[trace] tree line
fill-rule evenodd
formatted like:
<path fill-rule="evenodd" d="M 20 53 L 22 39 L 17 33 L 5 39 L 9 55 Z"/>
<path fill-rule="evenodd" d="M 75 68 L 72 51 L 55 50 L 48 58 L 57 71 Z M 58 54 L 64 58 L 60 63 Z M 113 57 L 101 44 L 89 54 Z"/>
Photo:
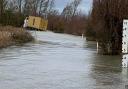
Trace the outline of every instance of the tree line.
<path fill-rule="evenodd" d="M 0 0 L 0 24 L 4 25 L 8 25 L 21 26 L 23 23 L 24 18 L 27 16 L 32 15 L 37 16 L 41 16 L 45 14 L 43 13 L 48 13 L 50 12 L 52 8 L 52 4 L 54 3 L 54 0 Z"/>
<path fill-rule="evenodd" d="M 28 15 L 39 16 L 45 18 L 47 18 L 49 22 L 48 25 L 48 29 L 54 31 L 54 32 L 67 33 L 78 35 L 80 35 L 85 32 L 84 31 L 85 29 L 87 16 L 80 10 L 78 8 L 82 1 L 83 0 L 72 0 L 70 3 L 69 1 L 65 7 L 64 7 L 62 12 L 60 14 L 60 11 L 55 8 L 56 1 L 54 0 L 0 0 L 0 24 L 3 25 L 9 25 L 21 27 L 23 24 L 25 17 L 30 16 Z"/>
<path fill-rule="evenodd" d="M 50 16 L 49 17 L 49 29 L 51 29 L 53 31 L 63 33 L 67 33 L 76 35 L 80 35 L 84 33 L 85 31 L 86 23 L 87 15 L 85 14 L 80 10 L 78 8 L 82 1 L 83 0 L 73 0 L 73 1 L 67 4 L 64 8 L 62 12 L 63 13 L 58 14 L 58 13 L 53 14 Z"/>
<path fill-rule="evenodd" d="M 91 13 L 89 17 L 88 26 L 88 28 L 90 28 L 92 32 L 96 33 L 95 38 L 96 36 L 97 41 L 100 43 L 100 47 L 101 47 L 103 53 L 106 54 L 117 54 L 121 53 L 122 49 L 122 33 L 123 23 L 123 19 L 127 19 L 128 17 L 128 0 L 93 0 L 93 5 Z"/>

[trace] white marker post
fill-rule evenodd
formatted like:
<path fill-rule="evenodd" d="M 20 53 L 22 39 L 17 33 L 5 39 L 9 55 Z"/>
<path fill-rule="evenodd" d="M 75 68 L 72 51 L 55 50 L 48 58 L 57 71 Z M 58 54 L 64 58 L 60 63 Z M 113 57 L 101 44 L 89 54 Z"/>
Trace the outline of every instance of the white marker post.
<path fill-rule="evenodd" d="M 97 53 L 99 53 L 99 44 L 97 40 Z"/>
<path fill-rule="evenodd" d="M 123 35 L 122 40 L 122 51 L 123 55 L 122 66 L 124 68 L 128 68 L 128 20 L 124 20 L 123 23 L 123 33 L 122 37 Z"/>
<path fill-rule="evenodd" d="M 82 40 L 84 38 L 84 34 L 82 34 Z"/>

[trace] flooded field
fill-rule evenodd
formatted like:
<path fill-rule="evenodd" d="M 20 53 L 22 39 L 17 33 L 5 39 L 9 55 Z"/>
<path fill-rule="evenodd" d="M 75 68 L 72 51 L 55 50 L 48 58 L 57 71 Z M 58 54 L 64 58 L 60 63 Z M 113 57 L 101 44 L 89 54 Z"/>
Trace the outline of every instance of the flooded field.
<path fill-rule="evenodd" d="M 128 81 L 128 75 L 127 69 L 122 69 L 121 66 L 121 60 L 122 62 L 121 56 L 108 56 L 98 55 L 96 51 L 96 46 L 95 42 L 87 42 L 86 39 L 82 39 L 81 37 L 77 36 L 62 34 L 58 34 L 50 32 L 33 32 L 33 35 L 38 39 L 34 42 L 29 43 L 21 46 L 14 46 L 4 49 L 0 50 L 0 89 L 127 89 Z"/>

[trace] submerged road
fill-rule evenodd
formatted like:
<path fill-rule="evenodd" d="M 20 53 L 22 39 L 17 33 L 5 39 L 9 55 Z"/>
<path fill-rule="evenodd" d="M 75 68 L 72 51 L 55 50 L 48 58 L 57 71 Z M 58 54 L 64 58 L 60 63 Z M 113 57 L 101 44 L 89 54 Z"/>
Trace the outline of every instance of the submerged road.
<path fill-rule="evenodd" d="M 128 85 L 127 74 L 127 70 L 121 68 L 121 57 L 119 56 L 105 56 L 96 54 L 96 46 L 95 42 L 88 42 L 84 39 L 78 36 L 69 35 L 63 34 L 58 34 L 50 32 L 33 32 L 32 34 L 37 38 L 36 42 L 32 42 L 21 46 L 15 46 L 9 47 L 5 49 L 0 50 L 0 89 L 126 89 L 127 85 Z"/>

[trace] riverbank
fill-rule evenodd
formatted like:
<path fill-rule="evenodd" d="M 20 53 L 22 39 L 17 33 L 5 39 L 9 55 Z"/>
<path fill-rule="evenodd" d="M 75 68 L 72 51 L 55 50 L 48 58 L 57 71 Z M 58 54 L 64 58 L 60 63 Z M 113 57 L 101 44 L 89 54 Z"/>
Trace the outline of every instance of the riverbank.
<path fill-rule="evenodd" d="M 21 28 L 18 28 L 10 26 L 3 26 L 5 27 L 1 26 L 0 27 L 0 48 L 3 48 L 13 45 L 26 43 L 31 41 L 34 40 L 33 36 L 28 32 L 25 30 Z"/>

